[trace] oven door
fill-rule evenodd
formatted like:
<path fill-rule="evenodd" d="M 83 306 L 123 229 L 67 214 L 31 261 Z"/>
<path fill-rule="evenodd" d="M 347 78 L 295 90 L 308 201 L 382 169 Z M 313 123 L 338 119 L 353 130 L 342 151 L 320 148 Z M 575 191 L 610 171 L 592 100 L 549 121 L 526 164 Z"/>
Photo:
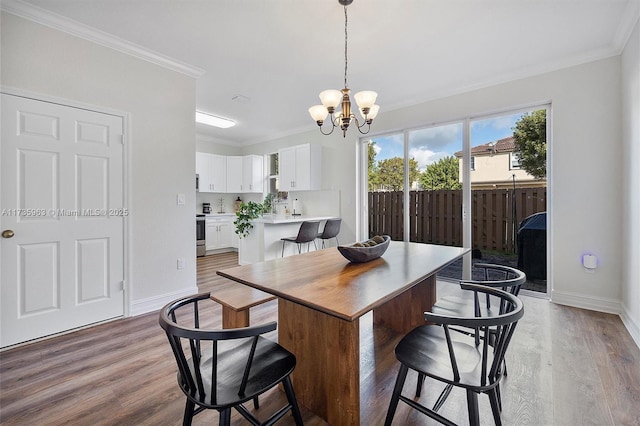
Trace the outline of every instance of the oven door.
<path fill-rule="evenodd" d="M 205 255 L 206 251 L 206 226 L 205 217 L 196 217 L 196 251 L 197 257 L 201 257 Z"/>

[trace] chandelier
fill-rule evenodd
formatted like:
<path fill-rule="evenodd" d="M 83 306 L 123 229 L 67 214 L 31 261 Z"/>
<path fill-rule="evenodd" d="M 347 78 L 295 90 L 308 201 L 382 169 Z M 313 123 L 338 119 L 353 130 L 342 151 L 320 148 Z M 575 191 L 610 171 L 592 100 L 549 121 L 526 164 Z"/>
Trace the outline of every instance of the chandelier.
<path fill-rule="evenodd" d="M 311 116 L 317 123 L 322 134 L 327 135 L 331 134 L 336 127 L 340 127 L 343 132 L 343 137 L 346 137 L 346 131 L 353 120 L 360 133 L 365 134 L 369 132 L 371 123 L 378 113 L 379 107 L 375 102 L 377 97 L 377 93 L 373 91 L 362 91 L 355 94 L 354 98 L 363 121 L 361 123 L 351 110 L 350 92 L 347 82 L 348 57 L 347 30 L 347 6 L 351 4 L 353 0 L 337 0 L 344 8 L 345 23 L 344 26 L 345 41 L 344 54 L 345 61 L 344 72 L 344 88 L 341 90 L 328 90 L 322 91 L 319 95 L 322 105 L 317 105 L 313 106 L 308 110 Z M 323 124 L 328 115 L 330 115 L 331 129 L 326 134 L 323 128 Z M 342 110 L 336 112 L 336 108 L 341 104 Z M 366 132 L 363 128 L 366 126 Z"/>

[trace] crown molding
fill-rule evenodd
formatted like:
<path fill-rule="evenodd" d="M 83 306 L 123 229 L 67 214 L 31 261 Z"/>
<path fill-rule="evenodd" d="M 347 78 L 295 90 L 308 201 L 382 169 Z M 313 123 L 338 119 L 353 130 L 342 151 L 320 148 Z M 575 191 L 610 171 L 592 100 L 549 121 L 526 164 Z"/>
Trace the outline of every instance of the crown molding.
<path fill-rule="evenodd" d="M 191 77 L 199 79 L 206 71 L 199 68 L 150 50 L 131 42 L 97 29 L 39 7 L 20 0 L 1 0 L 0 9 L 6 12 L 37 23 L 101 45 Z"/>

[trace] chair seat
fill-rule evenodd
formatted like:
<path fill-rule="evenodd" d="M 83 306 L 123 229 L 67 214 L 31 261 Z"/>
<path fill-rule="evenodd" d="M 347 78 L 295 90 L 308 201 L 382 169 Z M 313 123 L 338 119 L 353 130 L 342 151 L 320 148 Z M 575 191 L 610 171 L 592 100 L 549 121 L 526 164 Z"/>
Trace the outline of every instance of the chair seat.
<path fill-rule="evenodd" d="M 482 369 L 482 346 L 476 346 L 474 338 L 458 333 L 451 333 L 452 341 L 456 355 L 460 376 L 459 382 L 454 380 L 450 356 L 445 335 L 444 328 L 436 325 L 419 326 L 407 334 L 396 346 L 395 353 L 398 360 L 409 368 L 444 382 L 461 387 L 478 389 L 491 388 L 491 383 L 486 386 L 481 385 Z M 493 356 L 488 353 L 488 366 L 493 362 Z"/>
<path fill-rule="evenodd" d="M 430 311 L 437 314 L 460 317 L 471 317 L 475 316 L 474 301 L 472 294 L 469 294 L 470 297 L 451 296 L 446 296 L 439 299 L 435 302 Z M 499 304 L 491 304 L 489 308 L 487 308 L 486 302 L 483 300 L 479 302 L 480 312 L 480 317 L 487 317 L 499 315 Z"/>
<path fill-rule="evenodd" d="M 218 343 L 217 386 L 215 400 L 212 402 L 212 394 L 190 396 L 185 382 L 178 372 L 178 381 L 185 394 L 200 405 L 213 409 L 217 409 L 237 405 L 239 400 L 238 390 L 242 381 L 245 363 L 251 348 L 251 340 L 248 339 L 240 342 L 228 341 L 222 341 Z M 295 356 L 288 351 L 272 341 L 259 336 L 254 359 L 249 375 L 244 395 L 239 399 L 243 401 L 248 401 L 272 387 L 274 383 L 280 382 L 294 370 L 296 363 Z M 204 389 L 211 389 L 212 356 L 201 360 L 200 365 Z M 189 366 L 193 368 L 193 359 L 188 359 Z"/>

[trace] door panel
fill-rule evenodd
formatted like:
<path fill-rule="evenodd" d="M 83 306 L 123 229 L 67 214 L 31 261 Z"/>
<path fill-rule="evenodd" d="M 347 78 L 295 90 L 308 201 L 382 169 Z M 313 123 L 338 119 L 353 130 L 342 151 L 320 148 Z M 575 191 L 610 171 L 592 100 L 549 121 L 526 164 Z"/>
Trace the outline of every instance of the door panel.
<path fill-rule="evenodd" d="M 76 242 L 76 249 L 78 261 L 77 266 L 77 277 L 78 287 L 77 302 L 80 304 L 101 299 L 108 299 L 110 294 L 109 284 L 109 270 L 105 267 L 108 263 L 109 247 L 109 241 L 105 238 L 80 241 Z"/>
<path fill-rule="evenodd" d="M 121 284 L 124 278 L 124 223 L 122 117 L 4 94 L 2 98 L 2 162 L 1 229 L 14 231 L 13 238 L 1 238 L 1 321 L 0 346 L 7 346 L 124 315 L 124 292 Z"/>
<path fill-rule="evenodd" d="M 19 247 L 18 272 L 18 285 L 20 290 L 18 302 L 20 307 L 19 315 L 23 317 L 31 315 L 44 313 L 58 309 L 60 305 L 59 300 L 59 245 L 55 243 L 41 243 L 39 244 L 26 244 Z"/>
<path fill-rule="evenodd" d="M 3 196 L 5 188 L 12 191 L 18 188 L 16 207 L 21 210 L 42 209 L 58 209 L 58 185 L 58 154 L 54 152 L 17 149 L 19 160 L 17 174 L 17 180 L 15 188 L 7 183 L 3 183 Z M 44 215 L 16 215 L 16 221 L 21 222 L 47 221 L 52 220 Z M 5 161 L 11 161 L 8 157 Z"/>

